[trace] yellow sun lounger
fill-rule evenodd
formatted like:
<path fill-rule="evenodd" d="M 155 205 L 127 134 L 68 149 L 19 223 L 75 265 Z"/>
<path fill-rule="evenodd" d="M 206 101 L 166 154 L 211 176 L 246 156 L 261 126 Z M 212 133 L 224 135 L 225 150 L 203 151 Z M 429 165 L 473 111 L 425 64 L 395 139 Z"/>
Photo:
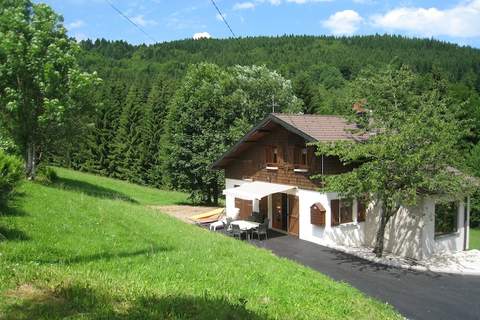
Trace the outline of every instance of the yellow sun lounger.
<path fill-rule="evenodd" d="M 198 214 L 190 217 L 188 218 L 195 221 L 199 220 L 203 220 L 207 218 L 212 218 L 215 216 L 219 216 L 223 213 L 224 209 L 225 208 L 219 208 L 202 214 Z"/>
<path fill-rule="evenodd" d="M 223 214 L 224 209 L 223 208 L 219 208 L 206 213 L 197 215 L 188 218 L 191 220 L 196 223 L 201 224 L 211 223 L 219 220 Z"/>

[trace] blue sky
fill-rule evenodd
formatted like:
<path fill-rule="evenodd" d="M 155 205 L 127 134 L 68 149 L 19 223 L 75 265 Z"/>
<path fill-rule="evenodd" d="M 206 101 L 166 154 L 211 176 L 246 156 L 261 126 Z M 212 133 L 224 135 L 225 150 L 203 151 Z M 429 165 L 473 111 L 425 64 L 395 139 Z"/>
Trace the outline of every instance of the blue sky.
<path fill-rule="evenodd" d="M 421 1 L 330 0 L 215 0 L 235 33 L 240 36 L 298 34 L 321 35 L 358 35 L 380 33 L 399 34 L 420 37 L 431 37 L 463 45 L 468 45 L 480 48 L 480 0 Z M 219 17 L 210 0 L 108 0 L 140 26 L 157 42 L 191 38 L 195 35 L 219 38 L 229 37 L 230 33 Z M 63 16 L 70 35 L 79 39 L 91 38 L 122 39 L 134 44 L 154 42 L 113 10 L 106 0 L 34 0 L 48 4 Z"/>

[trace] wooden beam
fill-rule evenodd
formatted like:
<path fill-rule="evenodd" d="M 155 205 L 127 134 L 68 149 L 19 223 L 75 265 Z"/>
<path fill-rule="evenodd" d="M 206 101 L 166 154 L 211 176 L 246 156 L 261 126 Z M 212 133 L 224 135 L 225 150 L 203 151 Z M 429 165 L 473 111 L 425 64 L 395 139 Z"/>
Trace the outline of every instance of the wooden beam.
<path fill-rule="evenodd" d="M 264 133 L 269 133 L 272 131 L 268 129 L 258 129 L 257 132 Z"/>

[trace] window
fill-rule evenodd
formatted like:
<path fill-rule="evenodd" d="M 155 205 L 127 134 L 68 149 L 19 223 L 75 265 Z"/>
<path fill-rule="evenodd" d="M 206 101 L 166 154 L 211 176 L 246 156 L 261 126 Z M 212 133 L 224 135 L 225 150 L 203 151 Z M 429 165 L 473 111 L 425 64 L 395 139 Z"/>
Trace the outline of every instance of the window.
<path fill-rule="evenodd" d="M 448 202 L 444 203 L 435 203 L 435 236 L 453 233 L 457 232 L 458 224 L 458 206 L 457 202 Z"/>
<path fill-rule="evenodd" d="M 300 165 L 302 165 L 306 166 L 307 164 L 307 148 L 302 148 L 301 151 L 300 161 Z"/>
<path fill-rule="evenodd" d="M 293 160 L 294 164 L 298 165 L 302 165 L 306 166 L 307 164 L 307 148 L 295 147 L 294 150 L 294 156 Z"/>
<path fill-rule="evenodd" d="M 353 222 L 353 203 L 351 199 L 335 199 L 331 201 L 332 222 L 331 225 L 336 226 L 341 224 Z"/>
<path fill-rule="evenodd" d="M 274 164 L 278 163 L 278 148 L 275 146 L 266 146 L 265 150 L 266 152 L 266 163 L 269 164 Z"/>

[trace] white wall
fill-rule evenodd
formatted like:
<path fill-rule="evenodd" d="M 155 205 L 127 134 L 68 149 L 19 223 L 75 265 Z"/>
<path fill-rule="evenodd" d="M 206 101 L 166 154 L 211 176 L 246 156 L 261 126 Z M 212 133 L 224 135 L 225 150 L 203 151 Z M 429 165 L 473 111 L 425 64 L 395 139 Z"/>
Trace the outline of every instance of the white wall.
<path fill-rule="evenodd" d="M 424 220 L 425 210 L 429 210 L 428 202 L 422 201 L 415 207 L 401 207 L 395 215 L 390 220 L 387 225 L 385 230 L 384 247 L 385 252 L 389 252 L 401 256 L 417 259 L 422 259 L 422 251 Z M 380 205 L 376 205 L 372 204 L 366 218 L 365 244 L 372 247 L 375 245 L 376 235 L 378 228 L 380 217 Z"/>
<path fill-rule="evenodd" d="M 357 208 L 356 201 L 354 201 L 353 216 L 354 222 L 337 226 L 331 227 L 331 215 L 330 200 L 339 198 L 337 193 L 323 193 L 300 189 L 296 192 L 299 198 L 300 224 L 300 231 L 299 238 L 319 244 L 335 244 L 358 247 L 364 244 L 364 222 L 357 223 Z M 317 202 L 321 203 L 326 210 L 326 226 L 324 227 L 310 224 L 310 207 Z"/>
<path fill-rule="evenodd" d="M 235 205 L 235 199 L 234 197 L 230 195 L 226 195 L 226 216 L 235 219 L 238 217 L 238 210 L 236 210 Z M 240 180 L 234 179 L 228 179 L 228 177 L 225 181 L 225 185 L 226 189 L 232 188 L 236 185 L 240 186 L 246 183 L 249 183 L 249 181 Z"/>
<path fill-rule="evenodd" d="M 435 198 L 425 198 L 415 207 L 401 207 L 397 213 L 387 224 L 384 247 L 386 252 L 415 259 L 422 259 L 436 253 L 458 251 L 463 250 L 465 233 L 464 222 L 464 207 L 465 203 L 461 202 L 458 209 L 458 233 L 434 238 L 434 218 Z M 331 227 L 331 215 L 330 200 L 339 198 L 338 193 L 323 193 L 301 189 L 289 193 L 299 196 L 299 238 L 308 241 L 324 245 L 335 244 L 356 247 L 365 245 L 374 246 L 379 218 L 379 207 L 372 204 L 368 207 L 365 222 L 357 223 L 357 204 L 354 200 L 353 215 L 353 222 Z M 317 202 L 321 203 L 326 210 L 326 226 L 322 227 L 310 224 L 310 207 Z M 231 196 L 226 196 L 226 207 L 227 215 L 235 219 L 238 214 L 235 208 L 235 199 Z M 241 185 L 250 182 L 245 180 L 226 179 L 226 188 L 232 188 L 236 185 Z M 272 214 L 272 198 L 268 195 L 268 214 L 271 228 Z M 254 201 L 254 210 L 258 210 L 259 202 Z"/>
<path fill-rule="evenodd" d="M 464 213 L 466 203 L 462 201 L 459 202 L 457 214 L 457 224 L 458 228 L 457 232 L 451 234 L 435 237 L 435 202 L 439 199 L 432 198 L 428 200 L 430 208 L 426 212 L 424 234 L 424 245 L 423 249 L 425 258 L 431 255 L 446 252 L 462 251 L 464 248 L 464 243 L 465 233 L 469 230 L 465 230 L 464 223 L 465 214 Z M 469 212 L 469 208 L 467 205 L 467 218 L 468 220 Z"/>

